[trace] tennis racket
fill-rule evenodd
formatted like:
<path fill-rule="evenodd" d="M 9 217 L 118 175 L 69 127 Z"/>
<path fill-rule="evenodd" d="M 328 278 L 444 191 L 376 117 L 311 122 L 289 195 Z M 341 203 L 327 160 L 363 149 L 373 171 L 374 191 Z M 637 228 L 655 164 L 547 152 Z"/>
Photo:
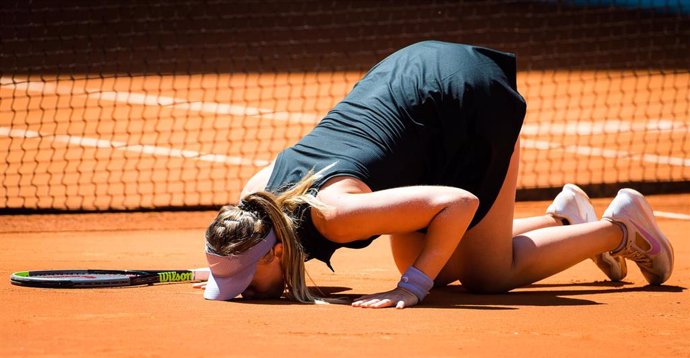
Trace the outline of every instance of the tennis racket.
<path fill-rule="evenodd" d="M 187 282 L 196 282 L 208 280 L 209 268 L 199 268 L 201 269 L 181 270 L 67 270 L 23 271 L 13 273 L 10 280 L 12 284 L 22 286 L 48 288 L 83 288 L 114 287 L 144 285 L 160 283 Z"/>

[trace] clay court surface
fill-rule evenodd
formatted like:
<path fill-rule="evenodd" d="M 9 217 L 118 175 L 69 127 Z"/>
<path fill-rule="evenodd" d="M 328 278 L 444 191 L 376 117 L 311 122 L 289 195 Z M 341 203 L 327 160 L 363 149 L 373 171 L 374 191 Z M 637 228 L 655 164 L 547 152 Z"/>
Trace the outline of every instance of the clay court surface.
<path fill-rule="evenodd" d="M 307 12 L 305 2 L 239 2 L 229 6 L 218 0 L 194 6 L 153 1 L 147 4 L 79 6 L 30 2 L 1 9 L 7 56 L 0 57 L 0 136 L 0 213 L 31 213 L 35 215 L 0 215 L 0 357 L 474 357 L 690 357 L 690 193 L 686 192 L 690 173 L 690 79 L 685 60 L 687 29 L 683 2 L 671 2 L 648 14 L 621 0 L 610 6 L 570 7 L 584 1 L 550 2 L 428 2 L 404 2 L 388 8 L 374 2 L 315 2 Z M 440 35 L 519 51 L 518 89 L 529 104 L 521 134 L 520 189 L 556 188 L 568 182 L 589 186 L 641 183 L 677 188 L 685 184 L 686 194 L 649 196 L 661 226 L 675 247 L 675 271 L 665 286 L 649 287 L 633 262 L 625 282 L 611 284 L 590 260 L 533 285 L 500 295 L 469 295 L 459 283 L 433 291 L 421 305 L 403 310 L 366 310 L 344 304 L 304 305 L 285 300 L 216 302 L 203 300 L 202 291 L 187 283 L 104 289 L 38 289 L 10 285 L 12 271 L 55 269 L 185 269 L 205 266 L 203 234 L 215 211 L 163 211 L 214 208 L 237 201 L 241 189 L 254 172 L 308 132 L 353 86 L 368 63 L 383 55 L 383 48 Z M 386 236 L 364 250 L 339 250 L 333 258 L 334 273 L 319 261 L 306 263 L 315 288 L 328 296 L 348 300 L 393 288 L 400 276 L 393 263 Z M 519 202 L 515 217 L 542 215 L 549 202 Z M 593 200 L 599 215 L 611 198 Z M 50 210 L 106 213 L 44 214 Z M 638 1 L 638 8 L 659 3 Z"/>
<path fill-rule="evenodd" d="M 284 355 L 305 357 L 614 356 L 690 357 L 690 300 L 690 239 L 690 194 L 649 197 L 655 210 L 686 215 L 684 219 L 659 218 L 676 249 L 675 272 L 665 286 L 648 288 L 634 263 L 625 282 L 613 284 L 589 260 L 532 286 L 501 295 L 469 295 L 457 284 L 433 291 L 421 306 L 403 310 L 364 310 L 342 305 L 304 305 L 281 301 L 249 302 L 208 302 L 189 283 L 128 288 L 77 290 L 36 289 L 12 286 L 8 281 L 12 271 L 51 269 L 184 269 L 204 266 L 203 233 L 215 212 L 174 212 L 0 216 L 0 299 L 2 303 L 0 357 L 108 356 L 113 357 L 256 357 Z M 281 149 L 300 138 L 350 88 L 360 73 L 208 77 L 204 76 L 89 80 L 57 79 L 46 83 L 30 78 L 2 78 L 4 100 L 0 109 L 0 143 L 9 148 L 1 193 L 8 208 L 99 209 L 191 205 L 218 205 L 235 201 L 242 184 Z M 568 72 L 535 72 L 517 76 L 530 108 L 522 131 L 521 187 L 557 186 L 567 181 L 579 183 L 607 183 L 619 181 L 684 180 L 689 172 L 686 104 L 689 77 L 683 73 L 661 77 L 631 73 Z M 315 283 L 327 294 L 348 299 L 393 288 L 399 278 L 384 237 L 365 250 L 337 252 L 333 260 L 334 274 L 318 261 L 306 265 Z M 548 202 L 518 203 L 517 217 L 543 214 Z M 596 199 L 595 204 L 601 214 L 610 199 Z M 558 86 L 567 77 L 571 86 Z M 267 92 L 264 81 L 274 87 Z"/>
<path fill-rule="evenodd" d="M 616 284 L 606 281 L 590 260 L 529 287 L 500 295 L 477 295 L 466 293 L 459 284 L 433 291 L 421 306 L 406 309 L 364 310 L 342 305 L 301 305 L 286 301 L 224 302 L 204 301 L 201 291 L 186 283 L 127 288 L 67 290 L 40 289 L 11 286 L 8 277 L 13 270 L 86 268 L 139 269 L 184 268 L 205 266 L 202 234 L 214 212 L 161 212 L 157 213 L 0 216 L 0 275 L 0 299 L 3 303 L 0 318 L 0 357 L 106 356 L 111 357 L 220 357 L 229 356 L 252 357 L 277 356 L 348 357 L 570 356 L 657 357 L 690 357 L 690 295 L 687 289 L 690 285 L 690 220 L 662 218 L 658 221 L 675 246 L 675 271 L 665 286 L 647 287 L 635 264 L 630 264 L 626 281 Z M 333 258 L 334 274 L 319 262 L 309 262 L 307 267 L 316 284 L 333 296 L 349 298 L 392 288 L 399 278 L 389 252 L 387 238 L 381 238 L 365 250 L 340 250 Z M 690 194 L 648 197 L 655 210 L 690 215 Z M 517 217 L 543 214 L 547 202 L 518 203 Z M 601 215 L 609 199 L 595 199 L 595 206 Z"/>

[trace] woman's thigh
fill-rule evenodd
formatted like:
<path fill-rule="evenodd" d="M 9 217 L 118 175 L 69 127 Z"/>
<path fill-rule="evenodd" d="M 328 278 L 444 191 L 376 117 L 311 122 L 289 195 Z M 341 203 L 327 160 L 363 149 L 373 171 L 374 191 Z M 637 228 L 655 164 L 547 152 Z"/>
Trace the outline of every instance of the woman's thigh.
<path fill-rule="evenodd" d="M 483 219 L 476 225 L 465 233 L 458 247 L 435 280 L 436 285 L 443 285 L 459 280 L 466 286 L 472 290 L 485 291 L 500 291 L 506 289 L 505 282 L 511 273 L 513 260 L 512 229 L 520 152 L 519 139 L 515 147 L 504 182 L 495 201 Z M 414 261 L 424 246 L 424 234 L 417 232 L 411 233 L 391 235 L 391 247 L 396 265 L 401 272 L 405 271 Z"/>
<path fill-rule="evenodd" d="M 515 147 L 504 182 L 495 201 L 483 219 L 476 225 L 466 232 L 455 252 L 444 269 L 448 275 L 460 280 L 462 284 L 471 290 L 484 291 L 502 291 L 508 289 L 506 285 L 512 271 L 513 257 L 512 229 L 514 215 L 515 199 L 520 152 L 519 139 Z"/>

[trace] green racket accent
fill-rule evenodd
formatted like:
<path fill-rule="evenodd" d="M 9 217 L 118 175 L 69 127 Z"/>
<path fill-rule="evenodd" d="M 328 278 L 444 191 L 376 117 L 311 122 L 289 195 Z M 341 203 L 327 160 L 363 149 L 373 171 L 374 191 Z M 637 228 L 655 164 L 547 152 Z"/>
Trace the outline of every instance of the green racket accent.
<path fill-rule="evenodd" d="M 158 273 L 159 279 L 161 283 L 170 282 L 176 282 L 193 281 L 193 272 L 179 272 L 171 271 L 169 272 L 162 272 Z"/>

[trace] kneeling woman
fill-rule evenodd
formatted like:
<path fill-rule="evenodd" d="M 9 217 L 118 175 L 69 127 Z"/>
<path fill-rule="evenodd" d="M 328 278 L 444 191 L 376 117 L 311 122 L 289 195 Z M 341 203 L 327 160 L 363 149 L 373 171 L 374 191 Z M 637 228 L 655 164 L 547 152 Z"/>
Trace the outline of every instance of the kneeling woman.
<path fill-rule="evenodd" d="M 393 256 L 403 278 L 391 291 L 365 296 L 352 304 L 359 307 L 409 307 L 422 301 L 431 288 L 458 280 L 472 292 L 503 292 L 543 279 L 590 257 L 612 280 L 620 280 L 626 275 L 625 257 L 634 258 L 651 284 L 662 284 L 670 275 L 673 263 L 672 246 L 659 230 L 643 197 L 633 190 L 623 189 L 599 221 L 585 193 L 573 185 L 567 185 L 542 217 L 513 220 L 519 153 L 518 137 L 527 106 L 516 88 L 516 68 L 514 56 L 485 48 L 432 41 L 424 42 L 401 49 L 374 66 L 313 130 L 293 146 L 282 151 L 271 165 L 257 173 L 245 186 L 239 206 L 224 206 L 206 232 L 206 254 L 212 271 L 204 296 L 209 299 L 228 300 L 240 294 L 246 298 L 271 298 L 283 295 L 300 302 L 314 302 L 305 282 L 304 261 L 315 258 L 330 266 L 330 257 L 339 247 L 363 248 L 382 233 L 391 235 Z M 639 234 L 649 246 L 661 248 L 653 252 L 641 247 L 640 241 L 627 239 Z"/>

